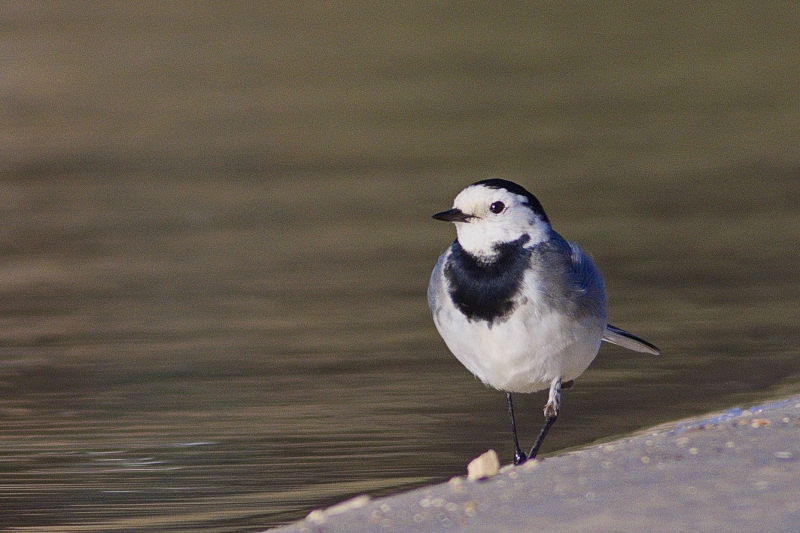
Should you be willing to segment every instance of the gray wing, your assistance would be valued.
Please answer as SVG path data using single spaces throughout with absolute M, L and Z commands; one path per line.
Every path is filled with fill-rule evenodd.
M 656 346 L 626 331 L 609 324 L 608 323 L 603 334 L 602 340 L 634 351 L 659 355 L 661 351 Z
M 549 308 L 570 314 L 575 317 L 594 317 L 605 320 L 606 314 L 606 298 L 602 277 L 590 257 L 583 252 L 578 246 L 565 240 L 554 231 L 550 240 L 536 247 L 532 259 L 532 269 L 537 270 L 540 281 L 540 295 L 547 299 Z
M 569 242 L 572 276 L 573 290 L 580 294 L 586 305 L 594 306 L 600 309 L 605 316 L 606 299 L 603 279 L 599 271 L 589 256 L 579 248 L 577 244 Z
M 602 278 L 590 258 L 574 243 L 570 243 L 572 250 L 572 263 L 576 281 L 587 293 L 583 300 L 597 303 L 602 302 L 603 311 L 605 311 L 605 296 Z M 607 324 L 602 339 L 603 340 L 634 351 L 659 355 L 661 351 L 656 346 L 620 328 Z
M 577 318 L 594 317 L 605 320 L 606 314 L 606 304 L 604 287 L 602 277 L 591 259 L 576 245 L 565 240 L 556 231 L 551 231 L 550 238 L 546 241 L 533 246 L 530 267 L 534 278 L 538 281 L 533 288 L 537 291 L 532 300 L 541 302 L 549 310 L 558 311 Z

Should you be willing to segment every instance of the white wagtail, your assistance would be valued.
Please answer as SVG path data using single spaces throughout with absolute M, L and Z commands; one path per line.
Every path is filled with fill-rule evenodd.
M 513 435 L 516 465 L 535 457 L 548 431 L 559 415 L 561 388 L 569 388 L 595 358 L 602 340 L 636 351 L 659 354 L 658 348 L 643 339 L 607 323 L 605 290 L 601 275 L 592 261 L 577 245 L 568 242 L 551 228 L 549 220 L 537 198 L 520 185 L 501 179 L 489 179 L 472 184 L 455 197 L 453 209 L 433 215 L 434 219 L 456 223 L 457 238 L 440 257 L 432 273 L 427 295 L 434 322 L 449 349 L 464 366 L 487 385 L 506 392 Z M 549 397 L 544 409 L 545 422 L 530 452 L 526 455 L 518 444 L 511 393 L 529 393 L 549 388 Z

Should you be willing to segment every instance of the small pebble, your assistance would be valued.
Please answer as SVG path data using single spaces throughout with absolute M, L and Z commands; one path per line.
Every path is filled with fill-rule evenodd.
M 526 471 L 532 470 L 538 467 L 540 460 L 538 459 L 533 459 L 535 460 L 530 460 L 526 461 L 522 466 L 522 469 Z
M 306 520 L 314 522 L 318 524 L 322 524 L 326 522 L 326 518 L 323 510 L 317 509 L 312 511 L 307 515 Z
M 465 515 L 469 516 L 473 516 L 476 514 L 477 510 L 477 502 L 471 500 L 469 501 L 464 503 L 463 506 Z
M 767 419 L 758 418 L 751 420 L 750 426 L 753 428 L 757 428 L 768 427 L 771 425 L 771 421 Z
M 452 477 L 448 482 L 448 486 L 452 492 L 461 493 L 465 491 L 463 477 Z
M 486 479 L 495 476 L 499 472 L 500 462 L 497 453 L 491 449 L 470 462 L 467 468 L 468 474 L 467 479 L 472 481 Z
M 370 500 L 370 496 L 366 495 L 360 495 L 341 503 L 335 505 L 324 510 L 317 509 L 310 512 L 306 519 L 319 524 L 325 523 L 328 516 L 340 514 L 348 511 L 352 509 L 362 508 L 368 504 Z

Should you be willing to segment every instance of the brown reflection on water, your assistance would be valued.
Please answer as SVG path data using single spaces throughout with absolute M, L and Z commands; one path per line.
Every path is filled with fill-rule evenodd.
M 429 200 L 407 181 L 377 180 L 372 187 L 349 187 L 353 179 L 317 179 L 290 183 L 226 182 L 221 197 L 214 181 L 142 189 L 93 179 L 17 183 L 27 199 L 58 195 L 70 201 L 21 207 L 6 232 L 6 248 L 12 250 L 2 274 L 2 365 L 3 523 L 10 527 L 59 530 L 188 530 L 248 531 L 302 516 L 310 509 L 359 493 L 381 494 L 458 475 L 471 457 L 492 446 L 511 459 L 503 395 L 480 386 L 446 351 L 430 323 L 423 295 L 431 263 L 452 237 L 452 229 L 434 225 L 427 217 L 448 194 Z M 796 196 L 773 174 L 769 211 L 756 204 L 714 212 L 678 195 L 640 191 L 637 204 L 611 218 L 592 209 L 562 210 L 557 200 L 549 211 L 558 228 L 590 249 L 607 275 L 613 320 L 660 343 L 665 355 L 653 358 L 608 347 L 564 399 L 564 414 L 547 442 L 546 453 L 684 416 L 797 389 L 798 366 L 789 342 L 796 337 L 798 291 L 790 278 L 797 231 Z M 521 434 L 531 439 L 540 421 L 542 395 L 518 399 Z M 637 213 L 649 194 L 671 208 L 652 218 Z M 762 178 L 746 175 L 736 186 L 763 188 Z M 313 185 L 322 194 L 293 195 Z M 126 197 L 124 206 L 97 199 Z M 379 192 L 399 201 L 379 202 Z M 555 190 L 544 186 L 543 201 Z

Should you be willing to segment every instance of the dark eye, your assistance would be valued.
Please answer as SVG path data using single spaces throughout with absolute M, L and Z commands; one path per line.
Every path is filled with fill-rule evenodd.
M 505 208 L 505 204 L 504 203 L 500 201 L 495 201 L 497 202 L 493 202 L 490 206 L 490 211 L 493 213 L 498 214 L 502 212 Z

